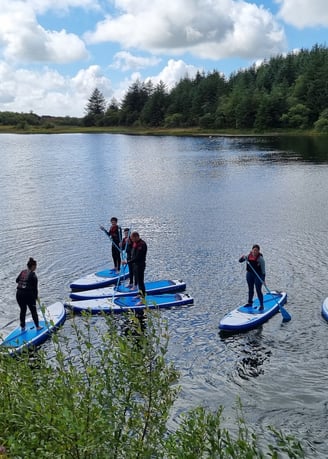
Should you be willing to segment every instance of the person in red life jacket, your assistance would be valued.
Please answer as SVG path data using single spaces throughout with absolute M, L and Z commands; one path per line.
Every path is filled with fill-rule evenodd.
M 134 276 L 135 282 L 138 286 L 139 291 L 141 296 L 141 300 L 144 299 L 146 294 L 145 286 L 144 281 L 144 274 L 146 266 L 147 245 L 146 242 L 141 239 L 139 233 L 134 230 L 131 234 L 132 248 L 131 257 L 130 261 L 133 266 Z M 124 261 L 122 263 L 126 264 L 128 262 Z M 142 300 L 140 303 L 140 305 L 142 304 Z
M 29 258 L 27 265 L 27 269 L 21 271 L 16 280 L 17 285 L 16 298 L 18 304 L 20 308 L 20 324 L 22 331 L 25 331 L 25 324 L 27 308 L 28 307 L 32 315 L 33 320 L 37 330 L 44 328 L 39 326 L 39 320 L 37 312 L 36 303 L 38 296 L 38 279 L 35 272 L 37 266 L 37 262 L 33 258 Z
M 112 257 L 114 265 L 115 270 L 119 273 L 120 272 L 121 262 L 121 251 L 120 244 L 122 240 L 122 230 L 120 226 L 118 226 L 118 220 L 116 217 L 112 217 L 110 221 L 111 225 L 108 231 L 102 226 L 100 226 L 101 231 L 102 230 L 108 235 L 112 242 Z
M 121 244 L 120 242 L 120 246 L 122 250 L 122 254 L 123 260 L 126 259 L 128 265 L 129 273 L 129 283 L 128 288 L 133 289 L 136 287 L 134 280 L 133 264 L 131 262 L 132 245 L 133 245 L 132 241 L 130 237 L 130 229 L 125 227 L 124 231 L 124 235 Z
M 254 244 L 251 251 L 248 255 L 242 255 L 239 260 L 239 262 L 247 262 L 246 267 L 246 279 L 248 286 L 248 303 L 245 305 L 248 307 L 252 307 L 253 302 L 254 290 L 254 286 L 255 286 L 260 305 L 259 310 L 263 310 L 264 308 L 263 301 L 262 284 L 265 283 L 265 262 L 263 256 L 260 251 L 260 247 L 258 244 Z

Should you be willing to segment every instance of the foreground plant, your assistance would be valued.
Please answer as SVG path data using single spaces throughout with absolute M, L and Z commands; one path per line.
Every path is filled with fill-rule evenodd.
M 77 458 L 82 459 L 143 458 L 261 458 L 267 457 L 278 458 L 279 451 L 283 451 L 291 458 L 304 457 L 301 445 L 293 439 L 273 430 L 274 445 L 268 445 L 265 452 L 259 447 L 256 435 L 248 428 L 237 412 L 237 432 L 235 437 L 222 427 L 222 406 L 214 414 L 200 407 L 184 415 L 176 432 L 169 432 L 167 426 L 170 411 L 178 395 L 178 375 L 172 364 L 166 361 L 168 338 L 166 324 L 162 322 L 159 314 L 148 314 L 145 330 L 141 326 L 144 322 L 133 315 L 121 317 L 108 316 L 95 318 L 88 315 L 73 318 L 66 322 L 65 328 L 71 327 L 64 340 L 63 333 L 53 336 L 53 351 L 50 358 L 40 351 L 32 357 L 26 353 L 15 360 L 3 354 L 0 358 L 0 374 L 2 390 L 0 396 L 0 445 L 4 446 L 9 458 Z

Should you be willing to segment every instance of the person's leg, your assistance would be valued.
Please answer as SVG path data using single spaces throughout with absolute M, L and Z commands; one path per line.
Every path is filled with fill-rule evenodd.
M 252 306 L 254 294 L 254 276 L 251 272 L 247 272 L 246 274 L 246 278 L 248 286 L 248 304 Z
M 141 292 L 143 299 L 146 295 L 146 292 L 144 280 L 144 276 L 145 266 L 140 266 L 138 270 L 138 287 Z
M 121 262 L 120 252 L 113 244 L 112 249 L 112 256 L 114 264 L 115 269 L 118 271 L 120 270 Z
M 16 295 L 16 299 L 18 304 L 20 308 L 20 324 L 21 328 L 25 328 L 25 323 L 27 307 L 26 301 L 24 300 L 23 296 L 18 293 Z
M 260 306 L 261 307 L 263 308 L 264 303 L 263 302 L 262 283 L 257 277 L 255 280 L 255 284 L 257 295 L 259 300 Z
M 128 261 L 129 277 L 129 285 L 132 286 L 134 285 L 134 281 L 133 264 L 129 262 Z
M 39 329 L 39 321 L 36 304 L 32 301 L 29 301 L 28 306 L 32 316 L 32 318 L 37 329 L 38 327 Z

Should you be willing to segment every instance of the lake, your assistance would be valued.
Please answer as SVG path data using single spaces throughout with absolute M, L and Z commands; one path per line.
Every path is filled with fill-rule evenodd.
M 121 226 L 137 230 L 148 245 L 146 281 L 162 278 L 183 279 L 187 284 L 187 292 L 194 297 L 194 306 L 160 312 L 168 321 L 170 336 L 169 355 L 180 372 L 182 390 L 171 422 L 176 422 L 179 413 L 201 404 L 214 408 L 222 404 L 225 408 L 224 414 L 234 423 L 233 405 L 240 396 L 246 420 L 268 435 L 266 425 L 272 424 L 286 432 L 298 434 L 307 447 L 311 457 L 327 458 L 328 372 L 328 324 L 321 316 L 321 305 L 328 293 L 328 258 L 327 247 L 328 225 L 327 199 L 328 183 L 328 138 L 258 137 L 154 137 L 100 134 L 26 135 L 1 134 L 0 176 L 1 254 L 0 274 L 2 289 L 0 301 L 0 327 L 16 317 L 19 312 L 15 299 L 16 277 L 31 255 L 38 261 L 40 299 L 47 304 L 68 299 L 70 283 L 83 275 L 112 266 L 108 237 L 98 229 L 100 224 L 108 225 L 111 216 L 116 216 Z M 222 337 L 218 330 L 219 319 L 227 312 L 247 300 L 245 265 L 237 262 L 240 256 L 248 252 L 254 243 L 260 244 L 267 268 L 266 283 L 271 290 L 286 290 L 288 295 L 287 308 L 293 319 L 284 324 L 279 313 L 261 327 L 246 333 Z M 70 325 L 66 322 L 60 333 L 64 334 Z

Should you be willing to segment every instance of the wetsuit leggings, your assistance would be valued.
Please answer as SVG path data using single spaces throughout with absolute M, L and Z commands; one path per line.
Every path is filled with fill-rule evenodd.
M 23 329 L 25 326 L 25 324 L 27 308 L 28 307 L 31 313 L 34 323 L 36 327 L 39 327 L 39 321 L 35 299 L 32 298 L 24 292 L 23 293 L 18 290 L 17 289 L 16 298 L 17 302 L 20 308 L 20 325 Z
M 145 264 L 136 264 L 135 262 L 134 267 L 134 273 L 135 281 L 138 286 L 138 289 L 141 293 L 144 298 L 146 294 L 146 292 L 144 280 Z
M 120 250 L 116 247 L 113 244 L 112 247 L 112 257 L 114 264 L 115 270 L 116 268 L 119 272 L 121 265 L 121 261 Z
M 248 286 L 248 304 L 252 304 L 253 302 L 254 290 L 254 286 L 255 286 L 260 305 L 261 306 L 263 306 L 263 298 L 262 287 L 262 283 L 255 273 L 251 272 L 247 272 L 246 274 L 246 278 Z

